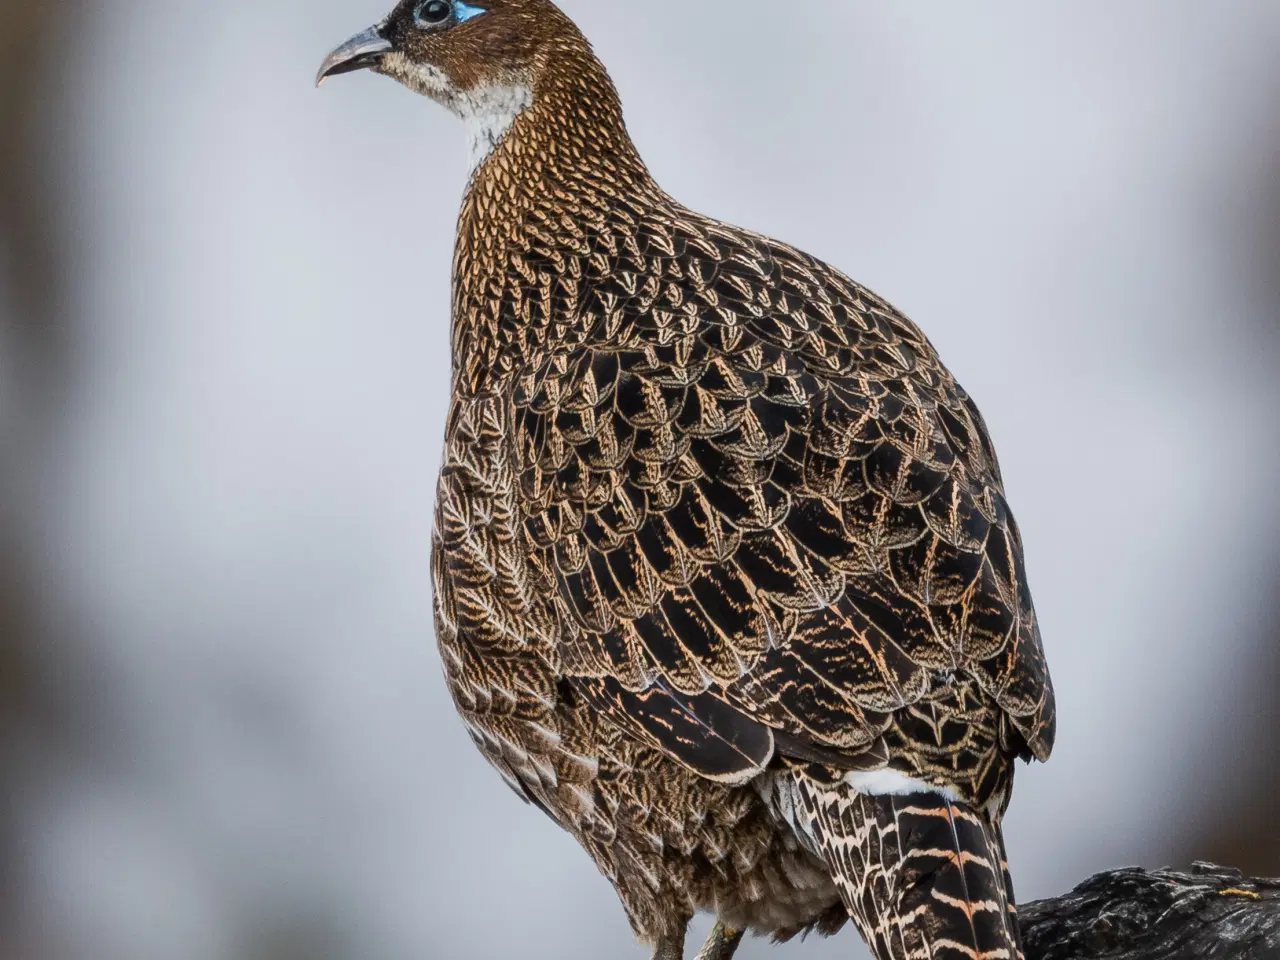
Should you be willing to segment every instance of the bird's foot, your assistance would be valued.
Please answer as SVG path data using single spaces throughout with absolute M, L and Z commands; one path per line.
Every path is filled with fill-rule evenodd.
M 662 939 L 655 945 L 652 955 L 652 960 L 683 960 L 685 940 L 685 934 L 683 930 L 677 935 L 673 935 Z
M 744 932 L 731 929 L 718 919 L 706 942 L 696 956 L 695 960 L 732 960 L 744 936 Z M 685 935 L 683 931 L 678 935 L 670 936 L 658 942 L 653 951 L 652 960 L 683 960 L 685 943 Z
M 732 960 L 744 936 L 744 932 L 730 929 L 723 922 L 718 920 L 706 942 L 697 955 L 696 960 Z

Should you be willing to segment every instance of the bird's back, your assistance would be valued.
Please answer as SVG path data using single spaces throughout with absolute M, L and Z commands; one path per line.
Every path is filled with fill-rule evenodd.
M 823 263 L 784 245 L 699 217 L 657 193 L 650 204 L 584 245 L 607 254 L 574 258 L 561 249 L 535 266 L 544 300 L 564 325 L 511 383 L 512 449 L 530 557 L 571 625 L 559 640 L 560 655 L 589 697 L 700 773 L 726 780 L 751 779 L 776 752 L 799 759 L 895 769 L 984 803 L 1001 793 L 1007 761 L 1018 753 L 1047 757 L 1052 742 L 1053 700 L 1022 558 L 1022 547 L 982 417 L 917 327 L 883 301 Z M 662 739 L 660 714 L 695 714 L 708 711 L 699 728 L 726 726 L 721 740 Z

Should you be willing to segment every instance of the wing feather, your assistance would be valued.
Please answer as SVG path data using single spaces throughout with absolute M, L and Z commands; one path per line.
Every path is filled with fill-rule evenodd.
M 1005 502 L 998 465 L 981 416 L 917 328 L 883 301 L 825 265 L 785 246 L 691 217 L 678 223 L 642 223 L 638 241 L 596 245 L 618 261 L 597 294 L 611 320 L 524 379 L 514 396 L 515 451 L 529 547 L 574 629 L 565 631 L 566 665 L 578 665 L 574 684 L 601 713 L 702 775 L 730 781 L 755 775 L 779 749 L 795 757 L 877 758 L 916 773 L 996 789 L 979 748 L 948 756 L 917 740 L 949 723 L 993 749 L 1015 730 L 1024 750 L 1045 759 L 1052 745 L 1054 707 L 1016 526 Z

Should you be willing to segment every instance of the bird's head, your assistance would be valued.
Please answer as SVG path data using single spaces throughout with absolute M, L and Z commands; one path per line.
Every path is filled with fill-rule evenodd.
M 588 44 L 571 20 L 551 0 L 402 0 L 384 20 L 338 47 L 325 59 L 317 78 L 317 84 L 334 75 L 367 69 L 391 77 L 412 90 L 438 101 L 463 119 L 471 132 L 474 163 L 479 163 L 500 140 L 517 115 L 533 103 L 539 90 L 553 77 L 583 79 L 599 70 L 609 97 L 613 91 Z

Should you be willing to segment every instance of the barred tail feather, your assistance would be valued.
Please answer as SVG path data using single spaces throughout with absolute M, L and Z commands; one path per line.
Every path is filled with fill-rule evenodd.
M 928 792 L 896 796 L 860 795 L 846 784 L 824 785 L 803 779 L 798 790 L 812 837 L 831 870 L 847 910 L 878 960 L 1024 960 L 999 822 L 963 803 Z
M 1016 949 L 1015 956 L 1020 960 L 1024 960 L 1025 953 L 1018 920 L 1017 905 L 1001 824 L 997 822 L 990 825 L 993 834 L 992 838 L 1002 877 L 1005 911 L 1008 923 Z

